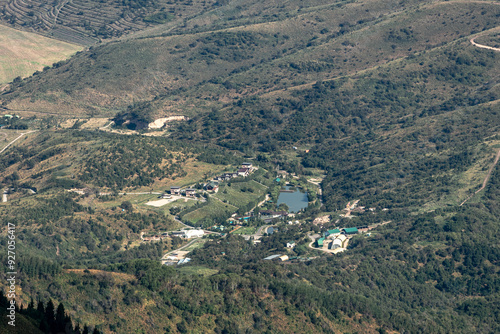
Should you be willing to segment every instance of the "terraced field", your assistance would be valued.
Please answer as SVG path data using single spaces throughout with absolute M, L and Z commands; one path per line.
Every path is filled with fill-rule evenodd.
M 216 1 L 211 0 L 206 1 L 198 0 L 184 0 L 179 2 L 167 1 L 159 2 L 155 1 L 135 0 L 120 1 L 116 0 L 107 1 L 61 0 L 50 2 L 39 0 L 0 0 L 0 20 L 15 27 L 32 30 L 41 33 L 66 41 L 83 45 L 91 45 L 102 39 L 116 37 L 132 32 L 138 31 L 157 24 L 165 23 L 172 20 L 191 17 L 213 7 Z
M 0 85 L 11 81 L 18 76 L 25 77 L 43 69 L 44 67 L 67 58 L 74 53 L 81 50 L 81 46 L 71 44 L 48 38 L 32 33 L 24 32 L 0 25 Z

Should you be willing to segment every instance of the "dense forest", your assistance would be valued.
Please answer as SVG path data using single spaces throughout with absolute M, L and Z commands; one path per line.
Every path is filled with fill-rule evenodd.
M 73 321 L 65 310 L 63 303 L 59 303 L 57 309 L 51 299 L 45 304 L 41 301 L 35 303 L 32 299 L 26 308 L 20 308 L 16 305 L 14 308 L 16 318 L 14 322 L 15 326 L 8 325 L 2 322 L 0 326 L 5 333 L 24 333 L 57 334 L 61 333 L 74 334 L 100 334 L 101 332 L 95 327 L 92 331 L 87 324 L 81 328 L 80 324 L 73 325 Z M 0 291 L 0 305 L 1 309 L 0 313 L 5 319 L 9 313 L 8 308 L 11 304 L 2 291 Z

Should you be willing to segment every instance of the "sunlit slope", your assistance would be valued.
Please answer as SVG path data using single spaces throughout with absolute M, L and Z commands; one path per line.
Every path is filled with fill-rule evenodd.
M 252 24 L 243 18 L 211 23 L 205 26 L 177 27 L 178 34 L 133 39 L 92 48 L 58 67 L 13 86 L 0 97 L 6 106 L 14 110 L 62 110 L 66 113 L 112 115 L 125 109 L 135 101 L 152 101 L 145 112 L 159 116 L 171 113 L 191 115 L 221 107 L 226 103 L 264 94 L 286 94 L 285 89 L 300 89 L 305 85 L 311 85 L 319 79 L 325 80 L 354 75 L 366 70 L 414 55 L 420 52 L 439 48 L 457 40 L 462 40 L 497 27 L 500 6 L 486 2 L 439 2 L 395 4 L 374 0 L 353 3 L 313 4 L 295 11 L 290 4 L 284 4 L 280 11 L 272 8 L 273 16 L 263 12 Z M 218 29 L 226 22 L 235 27 Z
M 50 66 L 54 63 L 65 59 L 83 48 L 80 46 L 41 36 L 37 34 L 17 30 L 4 26 L 0 25 L 0 84 L 9 82 L 18 77 L 26 77 L 31 75 L 37 71 L 41 71 L 46 66 Z

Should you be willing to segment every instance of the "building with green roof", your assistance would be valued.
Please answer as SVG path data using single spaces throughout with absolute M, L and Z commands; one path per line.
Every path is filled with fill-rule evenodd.
M 317 242 L 318 247 L 322 247 L 323 245 L 323 243 L 325 239 L 323 236 L 322 238 L 318 239 Z
M 342 230 L 346 233 L 344 234 L 355 234 L 359 233 L 358 229 L 355 227 L 351 227 L 353 228 L 345 228 Z
M 327 233 L 328 237 L 330 235 L 340 234 L 340 230 L 338 229 L 330 229 L 332 230 L 328 230 Z

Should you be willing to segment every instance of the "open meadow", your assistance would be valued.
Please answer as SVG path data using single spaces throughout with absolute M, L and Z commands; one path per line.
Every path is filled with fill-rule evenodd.
M 45 37 L 32 33 L 21 31 L 1 25 L 0 26 L 0 84 L 8 83 L 17 77 L 26 77 L 38 71 L 42 71 L 45 66 L 50 66 L 54 63 L 66 59 L 70 56 L 78 51 L 82 50 L 81 46 L 76 45 Z

